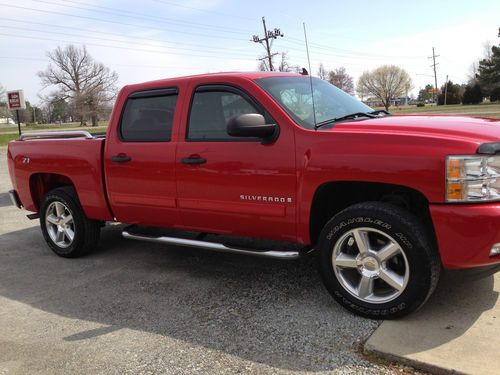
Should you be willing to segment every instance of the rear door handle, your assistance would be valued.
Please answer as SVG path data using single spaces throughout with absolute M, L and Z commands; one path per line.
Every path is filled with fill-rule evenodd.
M 131 157 L 125 154 L 119 154 L 111 157 L 111 161 L 116 162 L 126 162 L 131 161 Z
M 202 158 L 198 155 L 190 155 L 192 156 L 181 159 L 181 162 L 184 164 L 192 165 L 197 164 L 203 164 L 207 162 L 207 159 L 203 158 Z

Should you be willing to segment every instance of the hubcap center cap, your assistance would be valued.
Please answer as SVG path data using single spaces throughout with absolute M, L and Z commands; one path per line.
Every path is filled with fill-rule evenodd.
M 378 276 L 381 266 L 380 262 L 377 257 L 372 254 L 369 254 L 360 256 L 356 259 L 358 269 L 361 274 L 368 277 L 373 277 Z
M 378 262 L 375 258 L 371 257 L 366 257 L 363 261 L 363 267 L 368 270 L 370 271 L 374 271 L 378 270 L 379 266 Z

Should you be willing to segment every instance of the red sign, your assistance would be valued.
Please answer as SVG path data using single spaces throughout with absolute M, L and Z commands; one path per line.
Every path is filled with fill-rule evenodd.
M 18 91 L 13 91 L 7 92 L 7 98 L 8 108 L 12 110 L 25 109 L 26 107 L 24 99 L 23 91 L 21 90 L 16 90 Z

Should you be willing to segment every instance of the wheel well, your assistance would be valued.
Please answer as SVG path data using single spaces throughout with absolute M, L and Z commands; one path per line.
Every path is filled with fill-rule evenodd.
M 316 244 L 320 233 L 324 226 L 335 214 L 352 205 L 357 203 L 369 201 L 379 201 L 389 203 L 401 207 L 417 216 L 421 221 L 426 231 L 433 246 L 437 248 L 437 244 L 428 201 L 424 195 L 418 191 L 404 186 L 390 184 L 366 182 L 330 182 L 319 186 L 314 195 L 310 216 L 310 236 L 312 245 Z
M 73 182 L 67 177 L 63 175 L 58 174 L 46 173 L 37 173 L 30 176 L 30 190 L 32 197 L 33 202 L 38 211 L 41 201 L 46 194 L 50 191 L 56 188 L 66 186 L 74 186 Z

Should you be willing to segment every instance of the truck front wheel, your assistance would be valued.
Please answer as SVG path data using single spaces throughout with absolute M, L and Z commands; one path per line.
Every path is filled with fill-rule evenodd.
M 425 303 L 436 287 L 440 272 L 440 262 L 437 254 L 432 247 L 419 221 L 411 213 L 392 205 L 379 202 L 367 202 L 350 206 L 333 217 L 325 226 L 321 232 L 318 249 L 319 270 L 325 285 L 334 298 L 347 309 L 359 315 L 374 319 L 391 319 L 403 316 L 417 309 Z
M 99 240 L 100 232 L 100 222 L 88 219 L 85 215 L 79 201 L 75 189 L 72 187 L 68 186 L 55 189 L 46 194 L 40 208 L 40 224 L 44 238 L 51 249 L 59 256 L 70 258 L 81 256 L 96 247 Z

